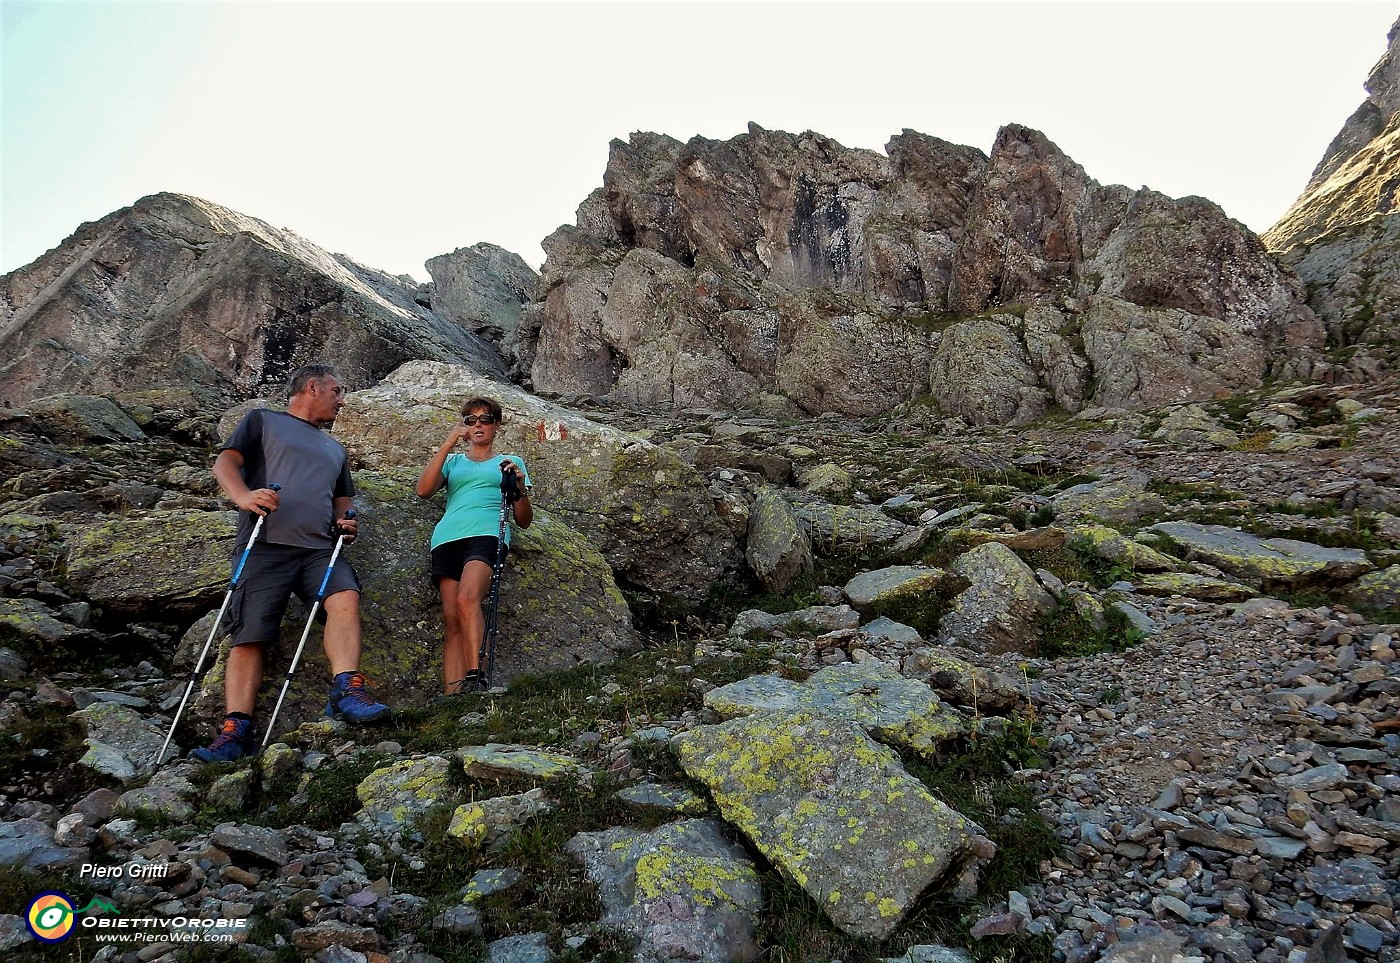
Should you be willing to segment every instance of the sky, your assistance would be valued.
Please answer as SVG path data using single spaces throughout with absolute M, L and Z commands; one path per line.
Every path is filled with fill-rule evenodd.
M 195 195 L 279 226 L 370 266 L 427 281 L 425 259 L 485 240 L 516 252 L 537 268 L 544 259 L 540 244 L 602 181 L 610 141 L 639 131 L 728 140 L 753 121 L 770 130 L 818 131 L 849 147 L 878 150 L 905 127 L 988 152 L 1002 124 L 1039 128 L 1098 181 L 1210 198 L 1258 233 L 1286 212 L 1346 119 L 1365 98 L 1364 81 L 1400 11 L 1397 2 L 1009 2 L 624 2 L 253 0 L 0 0 L 0 274 L 29 263 L 87 222 L 162 190 Z

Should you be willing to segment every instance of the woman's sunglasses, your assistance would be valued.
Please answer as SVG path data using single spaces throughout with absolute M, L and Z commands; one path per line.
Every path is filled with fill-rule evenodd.
M 494 424 L 497 420 L 495 416 L 490 414 L 484 414 L 482 415 L 468 415 L 463 418 L 463 423 L 468 426 L 474 426 L 478 424 Z

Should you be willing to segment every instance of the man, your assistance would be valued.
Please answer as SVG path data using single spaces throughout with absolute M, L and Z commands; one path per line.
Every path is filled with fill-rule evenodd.
M 281 621 L 292 592 L 305 602 L 315 598 L 339 533 L 349 542 L 357 536 L 358 520 L 345 517 L 353 506 L 354 489 L 345 449 L 322 430 L 332 424 L 344 403 L 345 392 L 332 365 L 314 364 L 301 367 L 290 376 L 286 412 L 255 409 L 247 413 L 219 452 L 212 472 L 223 491 L 241 510 L 235 552 L 251 535 L 255 515 L 265 516 L 260 541 L 253 546 L 231 600 L 228 625 L 233 637 L 225 673 L 226 715 L 218 735 L 209 746 L 189 753 L 202 762 L 233 761 L 253 751 L 253 712 L 264 669 L 264 650 L 278 640 Z M 334 680 L 325 713 L 359 725 L 387 720 L 390 708 L 370 698 L 359 668 L 362 642 L 359 609 L 359 580 L 351 565 L 343 556 L 338 559 L 322 602 L 325 619 L 323 644 Z

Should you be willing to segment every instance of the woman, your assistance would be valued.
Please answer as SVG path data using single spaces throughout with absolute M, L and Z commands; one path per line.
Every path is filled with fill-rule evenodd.
M 496 455 L 492 447 L 502 418 L 502 406 L 491 398 L 476 397 L 462 405 L 463 422 L 452 429 L 424 469 L 414 489 L 418 497 L 427 498 L 446 486 L 448 493 L 445 511 L 431 538 L 431 575 L 437 583 L 442 602 L 445 631 L 443 670 L 445 695 L 486 689 L 480 661 L 485 624 L 482 603 L 489 592 L 497 553 L 503 472 L 512 473 L 520 498 L 512 505 L 515 524 L 524 529 L 532 523 L 533 512 L 528 495 L 530 482 L 522 458 Z M 459 443 L 465 443 L 465 452 L 453 452 Z M 505 537 L 509 546 L 509 525 Z

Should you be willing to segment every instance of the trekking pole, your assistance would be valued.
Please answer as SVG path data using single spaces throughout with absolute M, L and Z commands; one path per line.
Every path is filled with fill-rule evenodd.
M 232 573 L 229 585 L 221 606 L 196 664 L 190 675 L 185 692 L 166 738 L 154 762 L 155 767 L 160 765 L 167 750 L 184 709 L 227 609 L 244 567 L 266 517 L 266 513 L 257 516 L 252 532 L 240 559 Z M 282 487 L 276 483 L 265 486 L 275 492 L 280 491 Z
M 287 672 L 277 701 L 267 724 L 261 748 L 267 748 L 276 719 L 284 700 L 308 638 L 316 615 L 324 599 L 327 586 L 344 543 L 345 533 L 341 531 L 314 601 L 303 633 Z M 356 517 L 356 513 L 353 509 L 347 511 L 344 518 L 351 519 Z
M 513 503 L 519 496 L 514 477 L 503 465 L 501 488 L 502 493 L 496 558 L 493 569 L 483 642 L 483 650 L 480 654 L 479 664 L 484 667 L 484 680 L 488 689 L 492 687 L 492 676 L 494 665 L 494 648 L 497 632 L 500 590 L 507 547 L 509 517 Z

